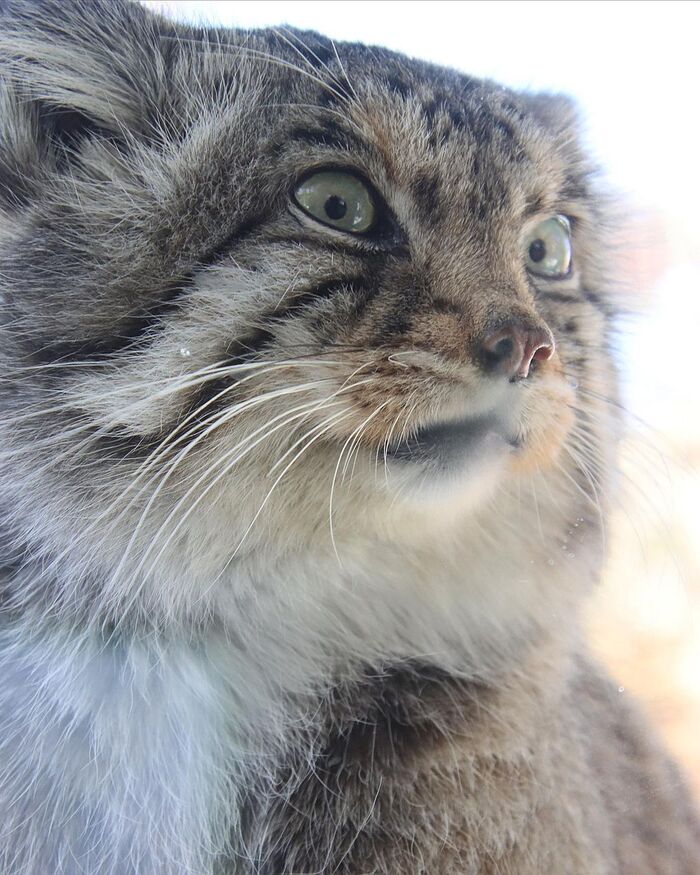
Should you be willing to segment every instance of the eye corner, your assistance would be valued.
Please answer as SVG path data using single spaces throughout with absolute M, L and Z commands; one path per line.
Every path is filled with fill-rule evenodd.
M 576 223 L 576 219 L 568 214 L 564 213 L 556 213 L 553 217 L 566 231 L 570 238 L 572 234 Z

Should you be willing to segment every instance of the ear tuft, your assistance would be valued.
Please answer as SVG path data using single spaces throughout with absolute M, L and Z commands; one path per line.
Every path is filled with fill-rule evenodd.
M 0 199 L 12 205 L 27 201 L 47 174 L 63 170 L 87 140 L 95 137 L 123 140 L 127 136 L 147 139 L 157 117 L 167 88 L 160 42 L 159 19 L 129 0 L 0 0 Z
M 108 129 L 127 128 L 137 135 L 147 124 L 154 88 L 158 83 L 159 36 L 156 18 L 147 13 L 139 4 L 120 0 L 11 0 L 3 6 L 0 21 L 0 75 L 44 105 L 72 110 Z

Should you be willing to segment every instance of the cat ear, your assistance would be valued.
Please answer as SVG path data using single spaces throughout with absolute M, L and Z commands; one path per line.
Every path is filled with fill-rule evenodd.
M 144 129 L 153 103 L 163 87 L 163 59 L 160 46 L 159 19 L 131 0 L 8 0 L 0 5 L 0 68 L 4 77 L 21 85 L 33 96 L 50 108 L 71 110 L 64 120 L 71 136 L 75 131 L 79 116 L 105 128 L 124 127 L 135 133 Z
M 137 4 L 123 0 L 0 0 L 0 196 L 10 201 L 24 199 L 43 172 L 60 169 L 61 159 L 79 149 L 83 140 L 96 137 L 147 137 L 165 87 L 164 63 L 158 19 Z
M 543 92 L 527 95 L 526 99 L 530 110 L 539 123 L 545 128 L 556 135 L 578 135 L 581 125 L 581 117 L 579 107 L 573 99 L 561 93 L 549 93 Z

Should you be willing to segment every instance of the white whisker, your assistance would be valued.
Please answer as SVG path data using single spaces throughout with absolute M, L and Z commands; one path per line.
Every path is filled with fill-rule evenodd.
M 336 558 L 340 567 L 342 567 L 342 563 L 339 556 L 335 539 L 333 523 L 333 503 L 336 480 L 345 450 L 356 434 L 360 433 L 379 412 L 392 401 L 389 399 L 383 403 L 356 428 L 342 446 L 332 478 L 329 500 L 329 520 L 330 538 Z

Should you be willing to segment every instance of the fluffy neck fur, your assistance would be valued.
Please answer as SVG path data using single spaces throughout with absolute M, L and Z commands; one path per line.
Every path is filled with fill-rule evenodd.
M 293 760 L 297 776 L 324 750 L 339 721 L 363 720 L 360 702 L 373 700 L 365 679 L 426 664 L 439 680 L 423 679 L 423 689 L 440 688 L 445 678 L 481 690 L 506 689 L 557 704 L 568 656 L 576 647 L 576 603 L 597 571 L 598 541 L 596 521 L 573 500 L 570 519 L 564 521 L 544 504 L 537 519 L 530 507 L 505 490 L 471 526 L 442 523 L 424 539 L 378 536 L 353 545 L 340 542 L 334 550 L 288 556 L 268 562 L 245 560 L 225 572 L 231 578 L 212 587 L 224 595 L 209 621 L 160 633 L 89 627 L 79 630 L 29 615 L 6 626 L 2 634 L 2 759 L 12 765 L 12 779 L 1 791 L 16 799 L 5 857 L 10 860 L 14 849 L 37 861 L 33 873 L 52 860 L 57 870 L 71 872 L 73 854 L 91 872 L 119 873 L 128 858 L 137 872 L 201 872 L 236 855 L 261 863 L 272 851 L 259 814 L 279 796 L 280 771 Z M 449 718 L 423 694 L 408 707 L 408 722 L 431 721 L 449 735 Z M 521 725 L 509 743 L 520 755 L 533 730 Z M 492 731 L 509 719 L 499 704 L 494 710 Z M 499 521 L 507 513 L 520 524 L 504 531 Z M 259 811 L 252 833 L 245 812 Z M 92 742 L 86 748 L 83 735 L 89 725 Z

